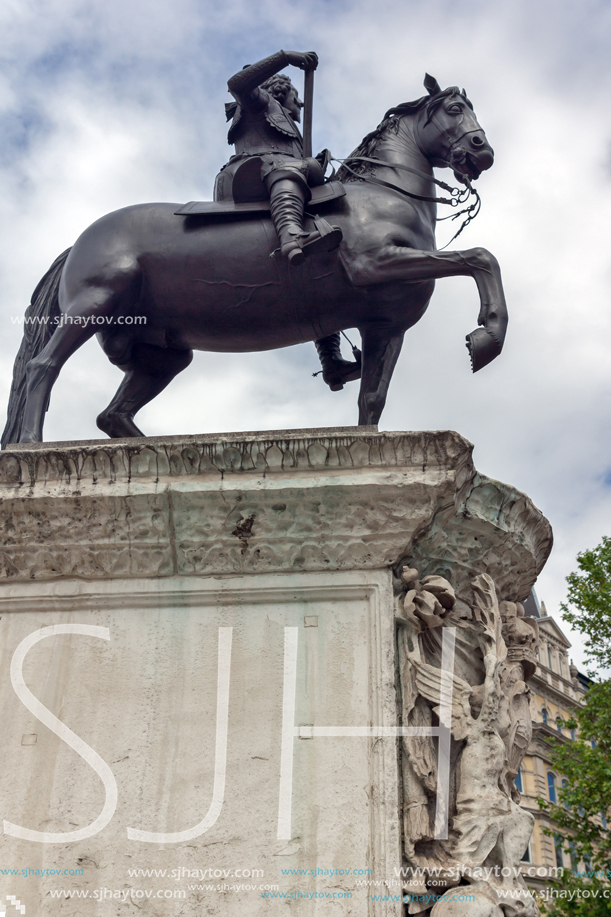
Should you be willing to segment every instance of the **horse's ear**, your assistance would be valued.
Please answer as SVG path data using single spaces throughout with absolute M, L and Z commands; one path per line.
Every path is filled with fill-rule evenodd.
M 424 86 L 427 90 L 430 95 L 435 95 L 441 92 L 441 88 L 436 79 L 427 73 L 426 72 L 424 80 Z

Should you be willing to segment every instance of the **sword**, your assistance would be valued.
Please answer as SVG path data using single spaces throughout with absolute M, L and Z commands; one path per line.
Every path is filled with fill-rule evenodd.
M 304 115 L 303 126 L 303 138 L 304 158 L 312 157 L 312 122 L 313 104 L 314 72 L 313 68 L 305 71 L 304 82 L 304 106 L 303 111 Z

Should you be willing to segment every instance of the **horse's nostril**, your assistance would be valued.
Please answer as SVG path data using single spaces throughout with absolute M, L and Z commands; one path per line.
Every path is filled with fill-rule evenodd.
M 484 145 L 484 140 L 480 137 L 478 135 L 474 135 L 471 137 L 471 141 L 474 146 L 479 147 Z

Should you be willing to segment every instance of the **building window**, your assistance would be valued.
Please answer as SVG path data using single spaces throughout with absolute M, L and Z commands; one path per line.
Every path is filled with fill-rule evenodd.
M 570 845 L 570 854 L 571 866 L 573 873 L 577 873 L 578 867 L 578 858 L 576 852 L 574 843 L 570 841 L 569 847 Z
M 568 787 L 568 780 L 564 779 L 562 781 L 562 788 L 565 789 Z M 569 804 L 565 801 L 563 803 L 565 808 L 568 809 L 570 808 Z
M 553 659 L 551 647 L 548 644 L 548 659 L 549 667 L 552 671 L 554 670 L 553 663 Z
M 606 817 L 604 811 L 601 810 L 601 820 L 602 826 L 604 830 L 607 830 L 608 826 Z
M 563 848 L 563 839 L 561 835 L 556 835 L 554 839 L 555 841 L 555 850 L 556 866 L 562 868 L 564 867 Z
M 543 724 L 547 725 L 548 723 L 548 713 L 547 711 L 544 707 L 541 712 L 542 720 Z
M 531 863 L 530 849 L 530 845 L 528 845 L 521 859 L 521 862 Z
M 564 723 L 563 718 L 559 716 L 556 720 L 556 726 L 558 733 L 563 734 L 563 727 Z
M 570 732 L 571 740 L 575 740 L 576 736 L 576 732 L 575 729 L 571 729 Z
M 592 749 L 595 749 L 596 747 L 596 741 L 593 739 L 591 739 L 591 745 Z
M 548 772 L 547 775 L 549 801 L 555 804 L 557 803 L 556 780 L 555 776 L 552 772 Z
M 521 772 L 521 768 L 519 768 L 516 776 L 514 780 L 515 786 L 520 793 L 523 793 L 523 785 Z

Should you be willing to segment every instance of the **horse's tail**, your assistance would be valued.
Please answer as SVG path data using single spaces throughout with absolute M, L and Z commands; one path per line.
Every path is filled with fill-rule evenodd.
M 2 436 L 1 445 L 3 450 L 9 444 L 19 442 L 26 397 L 26 370 L 28 363 L 42 351 L 51 338 L 56 328 L 61 314 L 59 306 L 59 284 L 65 262 L 71 249 L 67 249 L 55 261 L 36 287 L 24 317 L 24 336 L 14 364 L 13 377 L 7 412 L 7 422 Z

